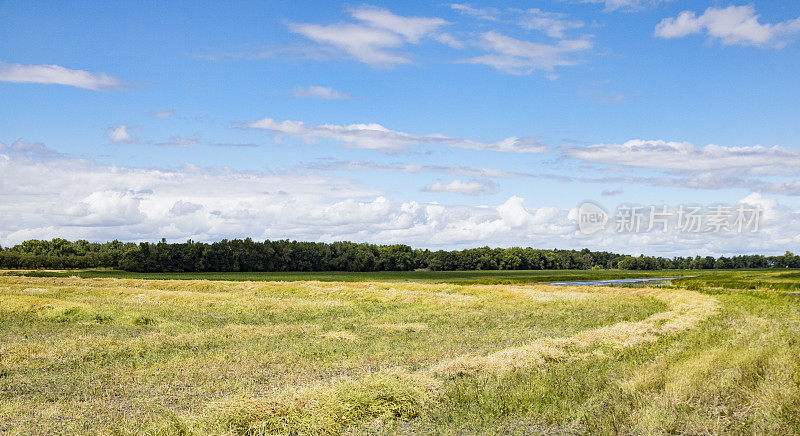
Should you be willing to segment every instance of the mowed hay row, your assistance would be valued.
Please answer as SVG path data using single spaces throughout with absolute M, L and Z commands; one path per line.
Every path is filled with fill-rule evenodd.
M 424 330 L 428 329 L 428 325 L 424 323 L 415 323 L 397 323 L 391 324 L 387 323 L 381 324 L 370 324 L 370 326 L 375 328 L 390 332 L 420 332 Z
M 108 279 L 42 278 L 0 277 L 0 282 L 11 285 L 4 293 L 15 294 L 45 295 L 77 302 L 94 303 L 112 303 L 116 306 L 139 306 L 144 305 L 183 308 L 188 310 L 222 306 L 232 309 L 240 308 L 283 310 L 294 308 L 309 308 L 346 305 L 351 303 L 332 295 L 332 299 L 321 299 L 302 291 L 301 285 L 295 293 L 291 289 L 274 283 L 224 282 L 214 282 L 202 280 L 160 280 Z M 39 286 L 31 289 L 30 285 Z
M 563 291 L 569 299 L 584 299 L 583 294 L 620 295 L 633 295 L 656 298 L 667 303 L 670 309 L 641 321 L 642 328 L 629 328 L 630 322 L 623 322 L 607 327 L 613 330 L 603 331 L 604 327 L 579 333 L 567 338 L 542 338 L 525 345 L 499 351 L 486 356 L 464 356 L 436 364 L 430 368 L 414 372 L 396 371 L 389 375 L 385 372 L 370 374 L 358 379 L 346 379 L 328 382 L 324 387 L 308 387 L 298 391 L 290 389 L 259 398 L 234 399 L 214 404 L 219 420 L 240 434 L 274 434 L 297 432 L 315 434 L 335 434 L 372 419 L 381 425 L 384 421 L 401 420 L 424 415 L 426 404 L 436 400 L 437 390 L 446 379 L 456 375 L 493 374 L 543 364 L 549 359 L 576 357 L 587 354 L 587 348 L 593 345 L 631 346 L 641 342 L 640 338 L 651 339 L 650 332 L 678 333 L 676 327 L 689 328 L 700 320 L 712 315 L 718 309 L 716 300 L 698 293 L 655 289 L 582 288 L 573 290 L 556 287 L 537 286 L 533 289 L 510 285 L 501 285 L 502 291 L 533 296 L 536 300 L 551 295 L 557 300 Z M 399 381 L 406 395 L 398 395 L 392 390 L 397 387 L 374 383 L 375 379 Z M 407 330 L 414 331 L 414 327 L 401 324 L 385 325 L 371 325 L 388 331 Z M 355 386 L 360 391 L 356 400 L 348 394 Z M 624 338 L 621 332 L 625 332 L 628 337 Z
M 37 422 L 26 424 L 31 432 L 57 432 L 56 421 L 68 418 L 69 411 L 82 406 L 88 411 L 81 424 L 93 428 L 88 416 L 105 416 L 100 432 L 111 433 L 118 407 L 155 418 L 154 426 L 164 422 L 151 408 L 157 405 L 204 433 L 286 433 L 285 429 L 306 429 L 310 433 L 338 432 L 366 420 L 386 421 L 410 419 L 423 414 L 446 378 L 426 369 L 443 359 L 480 354 L 529 342 L 534 337 L 552 339 L 623 320 L 638 321 L 666 307 L 652 296 L 608 289 L 512 285 L 469 285 L 397 283 L 275 282 L 214 282 L 198 280 L 142 280 L 0 277 L 0 301 L 15 301 L 16 312 L 7 312 L 9 323 L 0 332 L 4 337 L 0 386 L 21 409 L 36 409 L 56 397 L 60 405 L 52 409 L 52 420 L 37 414 Z M 51 301 L 60 311 L 79 307 L 83 314 L 76 318 L 53 319 L 33 310 Z M 26 418 L 18 413 L 7 421 L 19 423 Z M 131 419 L 124 419 L 120 429 L 132 425 Z M 83 399 L 94 398 L 90 406 Z
M 192 294 L 215 293 L 238 294 L 260 294 L 286 293 L 318 297 L 322 295 L 360 296 L 407 300 L 411 301 L 422 298 L 429 299 L 470 300 L 480 296 L 505 298 L 515 296 L 519 298 L 548 300 L 552 299 L 565 300 L 577 298 L 591 298 L 593 292 L 585 290 L 586 287 L 572 287 L 568 290 L 563 288 L 543 285 L 458 285 L 442 283 L 380 282 L 291 281 L 232 281 L 193 279 L 184 280 L 174 279 L 163 280 L 141 279 L 59 277 L 33 277 L 6 275 L 0 275 L 0 289 L 45 288 L 50 289 L 62 287 L 89 290 L 96 288 L 119 290 L 123 293 L 135 293 L 136 289 L 169 291 L 171 292 L 186 291 Z
M 0 283 L 9 289 L 2 293 L 32 295 L 69 300 L 77 306 L 91 304 L 112 304 L 116 306 L 160 306 L 186 309 L 275 310 L 310 309 L 351 305 L 358 302 L 405 303 L 418 303 L 427 305 L 452 306 L 482 305 L 487 303 L 512 304 L 516 301 L 533 302 L 545 302 L 558 301 L 569 302 L 600 299 L 599 294 L 585 289 L 570 291 L 543 286 L 495 285 L 477 285 L 461 286 L 445 284 L 298 281 L 294 282 L 232 282 L 201 280 L 153 280 L 98 278 L 91 279 L 0 276 Z
M 588 348 L 597 346 L 628 347 L 655 340 L 662 336 L 677 333 L 695 326 L 701 321 L 716 313 L 719 308 L 719 302 L 713 297 L 692 291 L 683 290 L 644 288 L 639 289 L 623 288 L 596 288 L 596 292 L 621 295 L 628 294 L 653 297 L 668 304 L 669 310 L 655 314 L 641 321 L 635 322 L 624 321 L 614 324 L 580 332 L 568 338 L 542 338 L 525 345 L 506 349 L 484 356 L 463 356 L 437 364 L 431 369 L 435 374 L 448 377 L 483 372 L 499 373 L 543 364 L 549 359 L 557 359 L 578 355 Z

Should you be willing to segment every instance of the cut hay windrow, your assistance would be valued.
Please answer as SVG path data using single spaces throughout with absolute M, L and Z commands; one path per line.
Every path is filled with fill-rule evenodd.
M 193 280 L 190 275 L 153 275 L 187 280 L 154 280 L 0 275 L 0 433 L 33 434 L 269 435 L 279 434 L 800 434 L 800 300 L 778 288 L 755 289 L 769 276 L 792 278 L 797 286 L 799 272 L 731 271 L 696 271 L 699 280 L 672 283 L 691 290 L 639 288 L 563 287 L 540 285 L 479 285 L 448 274 L 451 283 L 375 282 L 324 282 L 326 274 L 289 275 L 309 281 L 288 282 Z M 564 279 L 594 275 L 622 274 L 622 272 L 564 272 Z M 530 275 L 550 280 L 562 273 L 529 271 Z M 232 280 L 251 276 L 230 274 Z
M 582 354 L 591 347 L 604 346 L 623 348 L 654 341 L 663 336 L 678 333 L 693 327 L 718 311 L 719 303 L 714 297 L 687 290 L 647 288 L 608 288 L 598 287 L 591 290 L 600 293 L 628 294 L 653 297 L 667 304 L 670 310 L 658 313 L 638 322 L 625 321 L 614 324 L 580 332 L 568 338 L 541 338 L 519 347 L 508 348 L 483 356 L 463 356 L 436 364 L 432 369 L 435 374 L 446 377 L 483 372 L 500 373 L 521 368 L 527 368 L 543 364 L 549 359 L 558 359 Z
M 306 433 L 335 433 L 364 420 L 406 419 L 423 413 L 425 404 L 435 400 L 437 391 L 444 379 L 461 375 L 495 374 L 542 365 L 551 359 L 581 358 L 590 355 L 601 357 L 607 356 L 600 347 L 624 348 L 655 340 L 666 335 L 675 334 L 695 326 L 718 311 L 719 303 L 715 298 L 695 292 L 682 290 L 580 287 L 566 290 L 562 287 L 497 285 L 491 287 L 498 291 L 541 299 L 552 296 L 555 301 L 565 294 L 568 299 L 581 299 L 592 293 L 651 297 L 666 303 L 669 309 L 638 322 L 624 322 L 580 332 L 568 338 L 541 338 L 522 346 L 505 349 L 483 356 L 463 356 L 441 362 L 426 370 L 407 372 L 399 369 L 385 370 L 355 379 L 346 378 L 328 381 L 323 385 L 289 389 L 260 398 L 234 399 L 213 404 L 219 418 L 235 431 L 244 434 L 270 434 L 295 431 Z M 377 326 L 389 330 L 400 329 L 402 324 Z M 341 332 L 333 332 L 330 337 L 339 337 Z
M 428 325 L 423 323 L 397 323 L 395 324 L 372 324 L 369 326 L 379 329 L 391 332 L 405 331 L 418 332 L 428 329 Z

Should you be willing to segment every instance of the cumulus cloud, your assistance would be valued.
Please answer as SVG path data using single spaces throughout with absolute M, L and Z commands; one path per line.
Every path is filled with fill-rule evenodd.
M 174 215 L 179 216 L 183 216 L 192 214 L 199 211 L 203 209 L 203 205 L 181 200 L 177 200 L 170 209 L 169 212 Z
M 424 188 L 423 191 L 430 192 L 453 193 L 458 194 L 469 195 L 486 194 L 494 191 L 494 186 L 489 182 L 473 180 L 469 181 L 464 181 L 457 179 L 448 183 L 436 182 L 429 186 Z
M 125 89 L 128 85 L 124 80 L 113 77 L 103 73 L 94 73 L 81 70 L 75 70 L 56 65 L 36 65 L 12 64 L 0 62 L 0 81 L 18 83 L 59 84 L 97 91 L 111 91 Z
M 433 17 L 407 17 L 396 15 L 385 9 L 368 6 L 351 9 L 350 15 L 361 23 L 323 25 L 303 23 L 289 23 L 291 32 L 300 34 L 316 42 L 342 51 L 351 57 L 363 63 L 380 66 L 390 66 L 411 62 L 409 56 L 393 51 L 407 43 L 418 44 L 422 38 L 430 35 L 440 27 L 448 23 L 444 19 Z
M 379 193 L 372 189 L 362 187 L 350 179 L 290 173 L 266 173 L 255 171 L 236 171 L 225 168 L 203 168 L 188 164 L 180 168 L 166 169 L 151 169 L 103 165 L 89 160 L 65 157 L 56 153 L 45 159 L 34 151 L 11 153 L 5 148 L 0 154 L 0 193 L 7 201 L 0 203 L 0 240 L 3 246 L 33 237 L 62 237 L 96 239 L 155 239 L 166 238 L 209 240 L 235 236 L 272 237 L 277 238 L 294 232 L 299 239 L 316 237 L 326 228 L 325 220 L 303 226 L 304 230 L 293 231 L 308 210 L 323 208 L 331 203 L 353 198 L 376 197 Z
M 121 143 L 136 144 L 140 141 L 138 139 L 131 135 L 130 130 L 134 130 L 136 128 L 134 127 L 127 126 L 123 124 L 116 127 L 109 127 L 106 131 L 106 135 L 109 141 L 113 143 Z
M 800 239 L 800 213 L 776 200 L 759 193 L 744 195 L 741 201 L 764 208 L 764 219 L 759 232 L 739 235 L 711 234 L 696 235 L 675 233 L 615 234 L 609 230 L 590 238 L 578 234 L 574 209 L 532 204 L 520 195 L 512 195 L 502 202 L 480 206 L 394 201 L 386 193 L 364 187 L 350 179 L 295 172 L 271 173 L 200 167 L 188 164 L 182 167 L 157 169 L 104 165 L 89 160 L 66 157 L 54 152 L 42 159 L 40 147 L 21 147 L 13 154 L 5 146 L 0 153 L 0 193 L 6 201 L 0 202 L 0 245 L 9 246 L 26 239 L 60 237 L 95 240 L 186 240 L 209 241 L 235 237 L 280 238 L 330 242 L 340 240 L 367 241 L 377 243 L 406 243 L 417 247 L 452 248 L 483 246 L 531 246 L 541 248 L 584 248 L 665 255 L 724 254 L 746 252 L 778 253 L 796 247 Z M 614 205 L 605 205 L 607 210 L 614 210 Z
M 178 169 L 144 169 L 103 165 L 86 160 L 62 157 L 55 160 L 41 160 L 30 156 L 0 154 L 3 170 L 0 174 L 0 194 L 11 200 L 0 205 L 0 240 L 5 246 L 24 239 L 60 236 L 72 238 L 141 240 L 176 239 L 214 240 L 229 237 L 281 238 L 288 237 L 306 240 L 350 240 L 381 242 L 401 242 L 419 245 L 442 246 L 461 242 L 471 244 L 506 238 L 512 228 L 520 230 L 519 219 L 505 212 L 504 219 L 496 209 L 391 201 L 383 194 L 361 187 L 349 179 L 290 173 L 274 174 L 187 165 Z M 572 225 L 565 221 L 552 223 L 568 232 Z M 513 239 L 520 240 L 519 232 L 514 232 Z
M 511 137 L 495 142 L 488 143 L 434 133 L 423 135 L 414 134 L 390 130 L 379 124 L 374 123 L 366 124 L 337 125 L 329 124 L 315 126 L 306 124 L 301 121 L 277 121 L 271 118 L 265 118 L 259 121 L 235 123 L 239 127 L 263 130 L 276 134 L 313 140 L 322 138 L 335 140 L 351 147 L 370 149 L 386 152 L 394 152 L 401 151 L 410 146 L 433 145 L 476 150 L 522 153 L 542 153 L 547 151 L 547 146 L 539 142 L 537 137 Z
M 140 200 L 132 191 L 118 190 L 104 190 L 94 192 L 81 199 L 74 205 L 66 208 L 60 224 L 66 226 L 77 226 L 100 227 L 133 225 L 141 222 L 146 217 L 139 208 Z
M 329 87 L 317 86 L 308 86 L 306 87 L 297 87 L 290 92 L 290 96 L 297 98 L 306 98 L 330 100 L 344 100 L 352 98 L 349 94 L 335 90 Z
M 786 45 L 793 36 L 800 32 L 800 17 L 790 20 L 773 24 L 760 22 L 761 17 L 757 14 L 753 5 L 731 6 L 723 8 L 711 7 L 699 16 L 693 11 L 683 11 L 676 17 L 664 18 L 655 28 L 655 35 L 662 38 L 678 38 L 693 34 L 705 33 L 710 39 L 718 40 L 724 45 L 754 46 L 765 48 L 780 48 Z
M 523 198 L 517 196 L 513 196 L 504 203 L 497 207 L 500 218 L 512 228 L 520 227 L 534 218 L 531 214 L 525 207 Z
M 573 55 L 590 50 L 593 46 L 590 39 L 563 39 L 553 44 L 538 43 L 520 40 L 491 31 L 480 35 L 481 45 L 491 53 L 465 60 L 461 62 L 487 65 L 504 72 L 517 75 L 526 75 L 538 70 L 552 72 L 556 67 L 577 65 L 582 62 Z

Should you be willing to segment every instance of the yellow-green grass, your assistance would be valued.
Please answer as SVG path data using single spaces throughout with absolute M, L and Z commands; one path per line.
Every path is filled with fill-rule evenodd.
M 362 283 L 158 281 L 103 279 L 0 277 L 0 421 L 5 429 L 21 433 L 88 430 L 142 432 L 175 419 L 214 417 L 212 404 L 238 397 L 256 398 L 293 389 L 313 389 L 344 377 L 350 379 L 394 369 L 413 372 L 462 355 L 487 353 L 523 344 L 540 337 L 566 337 L 580 331 L 622 321 L 637 321 L 665 309 L 656 299 L 544 288 L 538 290 L 516 287 Z
M 468 271 L 403 271 L 357 272 L 332 271 L 328 272 L 205 272 L 183 273 L 138 273 L 107 269 L 90 269 L 86 270 L 2 270 L 0 275 L 18 275 L 34 277 L 60 277 L 140 279 L 149 280 L 208 280 L 231 281 L 328 281 L 361 282 L 393 281 L 427 283 L 482 284 L 527 284 L 555 282 L 658 277 L 678 277 L 672 283 L 692 289 L 719 288 L 742 290 L 770 289 L 784 291 L 800 291 L 800 269 L 787 269 L 687 270 L 683 269 L 642 271 L 610 269 L 594 270 L 490 270 Z
M 594 433 L 617 434 L 800 433 L 800 316 L 798 299 L 775 292 L 748 292 L 667 287 L 657 289 L 391 283 L 277 282 L 0 277 L 0 433 L 23 434 L 376 434 L 479 434 Z
M 410 433 L 455 434 L 460 432 L 484 434 L 742 434 L 787 435 L 800 434 L 800 307 L 796 298 L 777 294 L 726 292 L 713 290 L 714 297 L 720 302 L 720 312 L 681 334 L 614 351 L 605 356 L 590 356 L 582 360 L 555 360 L 532 371 L 516 371 L 502 375 L 486 374 L 461 379 L 446 385 L 431 413 L 436 419 L 414 421 L 406 428 Z

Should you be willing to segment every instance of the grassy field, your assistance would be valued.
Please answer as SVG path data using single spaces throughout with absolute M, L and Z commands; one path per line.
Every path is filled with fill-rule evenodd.
M 798 271 L 522 271 L 373 273 L 302 273 L 147 275 L 107 271 L 0 273 L 0 434 L 466 434 L 800 434 L 800 300 L 793 292 L 800 280 Z M 695 275 L 657 288 L 564 287 L 508 284 L 587 279 Z
M 601 270 L 596 271 L 578 270 L 513 270 L 501 271 L 497 270 L 477 271 L 398 271 L 376 272 L 232 272 L 186 273 L 140 273 L 112 270 L 77 270 L 73 271 L 8 271 L 4 274 L 14 274 L 32 277 L 67 277 L 74 276 L 82 278 L 115 278 L 161 280 L 202 280 L 245 281 L 342 281 L 346 282 L 379 281 L 398 281 L 434 283 L 485 284 L 519 284 L 549 282 L 564 280 L 581 280 L 631 278 L 662 276 L 681 276 L 694 275 L 695 272 L 683 270 L 643 271 Z
M 68 277 L 161 280 L 263 281 L 287 281 L 398 282 L 472 284 L 529 284 L 568 281 L 658 277 L 682 277 L 673 284 L 695 289 L 717 287 L 746 290 L 767 289 L 790 291 L 800 290 L 800 270 L 755 269 L 751 270 L 668 270 L 646 271 L 611 270 L 512 270 L 466 271 L 402 271 L 380 272 L 243 272 L 177 273 L 139 273 L 103 269 L 97 270 L 54 271 L 5 271 L 0 274 L 33 277 L 64 278 Z

